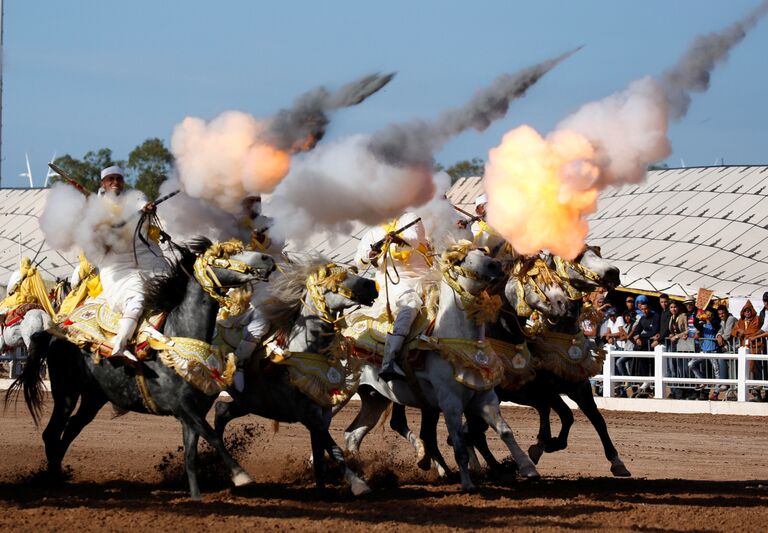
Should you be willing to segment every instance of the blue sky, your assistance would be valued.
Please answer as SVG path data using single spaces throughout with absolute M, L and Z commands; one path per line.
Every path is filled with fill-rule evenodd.
M 28 153 L 37 185 L 43 184 L 46 163 L 54 152 L 80 157 L 88 150 L 109 146 L 120 159 L 147 137 L 169 138 L 174 126 L 188 114 L 208 118 L 232 108 L 264 117 L 289 104 L 295 96 L 319 84 L 335 86 L 372 71 L 398 71 L 397 77 L 383 91 L 357 107 L 333 115 L 328 138 L 373 131 L 392 122 L 437 115 L 442 109 L 463 103 L 473 92 L 503 72 L 511 72 L 579 45 L 585 48 L 555 69 L 512 106 L 508 115 L 483 133 L 469 131 L 450 142 L 436 157 L 444 165 L 475 156 L 484 158 L 507 131 L 525 122 L 544 132 L 582 104 L 624 88 L 633 79 L 660 72 L 673 63 L 697 34 L 718 30 L 758 4 L 757 0 L 540 1 L 535 2 L 423 0 L 372 2 L 351 1 L 292 1 L 100 0 L 5 0 L 2 186 L 26 186 L 24 152 Z M 674 152 L 667 162 L 672 166 L 710 165 L 722 157 L 727 164 L 768 164 L 768 64 L 768 19 L 761 21 L 714 74 L 709 92 L 695 96 L 689 115 L 669 130 Z

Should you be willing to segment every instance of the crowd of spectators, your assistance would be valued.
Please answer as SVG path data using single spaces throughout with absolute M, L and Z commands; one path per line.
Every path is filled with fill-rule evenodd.
M 627 293 L 614 293 L 609 301 L 605 294 L 597 294 L 590 302 L 598 312 L 599 324 L 589 325 L 584 322 L 582 328 L 587 336 L 594 337 L 597 343 L 611 346 L 615 350 L 624 352 L 651 351 L 661 344 L 667 352 L 686 352 L 692 354 L 690 358 L 666 358 L 665 377 L 708 379 L 728 379 L 735 376 L 735 360 L 698 357 L 694 354 L 735 353 L 739 346 L 748 346 L 751 353 L 765 354 L 768 334 L 768 291 L 763 296 L 763 308 L 758 312 L 749 300 L 744 305 L 738 318 L 732 315 L 726 305 L 718 304 L 699 310 L 694 299 L 673 300 L 666 294 L 660 294 L 658 298 Z M 714 399 L 736 397 L 727 384 L 671 386 L 668 397 L 678 399 Z M 615 359 L 615 376 L 653 376 L 652 359 L 636 357 L 626 353 Z M 614 396 L 648 397 L 652 392 L 652 382 L 639 383 L 626 383 L 615 386 Z M 768 369 L 763 361 L 749 361 L 750 379 L 768 379 Z M 768 395 L 756 389 L 750 391 L 753 401 L 768 401 Z M 624 296 L 621 301 L 616 296 Z

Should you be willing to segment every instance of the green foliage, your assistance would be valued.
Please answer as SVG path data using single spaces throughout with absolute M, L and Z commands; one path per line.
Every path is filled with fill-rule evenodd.
M 91 151 L 87 152 L 81 160 L 73 157 L 68 154 L 58 158 L 54 162 L 66 172 L 68 177 L 81 185 L 86 189 L 92 192 L 96 192 L 100 184 L 100 173 L 103 168 L 113 165 L 122 165 L 123 161 L 117 161 L 112 159 L 112 151 L 108 148 L 102 148 L 95 152 Z M 63 181 L 55 175 L 51 181 Z
M 480 158 L 473 158 L 470 160 L 465 160 L 457 162 L 452 165 L 445 170 L 447 174 L 451 177 L 451 184 L 455 183 L 459 178 L 474 176 L 483 176 L 484 172 L 485 164 L 484 160 Z
M 100 187 L 100 173 L 103 168 L 114 165 L 122 166 L 126 173 L 126 181 L 128 186 L 142 191 L 151 202 L 158 197 L 160 185 L 170 173 L 173 161 L 172 155 L 159 138 L 152 138 L 146 140 L 131 151 L 127 162 L 113 159 L 111 149 L 103 148 L 95 152 L 91 150 L 85 154 L 82 159 L 77 159 L 68 154 L 58 158 L 54 162 L 66 172 L 68 177 L 80 184 L 86 189 L 95 193 Z M 64 181 L 57 177 L 53 177 L 51 181 Z
M 166 180 L 172 168 L 173 156 L 160 139 L 152 138 L 146 140 L 129 153 L 127 168 L 135 188 L 141 190 L 147 196 L 148 200 L 153 201 L 158 197 L 160 185 Z

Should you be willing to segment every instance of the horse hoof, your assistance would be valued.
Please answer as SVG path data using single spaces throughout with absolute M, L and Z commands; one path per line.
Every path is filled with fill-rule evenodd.
M 372 491 L 368 485 L 360 479 L 353 479 L 350 484 L 352 492 L 354 496 L 359 497 L 371 493 Z
M 543 454 L 542 448 L 538 445 L 531 445 L 528 450 L 528 454 L 531 460 L 534 464 L 538 464 L 540 459 Z
M 432 461 L 429 456 L 425 454 L 417 460 L 417 465 L 421 470 L 428 471 L 431 469 L 432 465 Z
M 474 484 L 470 483 L 468 484 L 462 484 L 462 487 L 461 492 L 465 494 L 474 494 L 478 492 L 477 488 Z
M 540 475 L 534 466 L 532 464 L 529 466 L 525 466 L 520 469 L 520 473 L 523 478 L 530 480 L 536 480 L 540 479 Z
M 617 465 L 612 465 L 611 470 L 612 474 L 616 477 L 632 477 L 630 472 L 622 463 Z
M 235 487 L 243 487 L 254 483 L 254 481 L 245 471 L 241 471 L 234 475 L 232 478 L 233 483 Z

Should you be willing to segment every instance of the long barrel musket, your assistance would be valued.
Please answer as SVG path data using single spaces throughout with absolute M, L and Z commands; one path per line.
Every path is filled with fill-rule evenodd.
M 370 245 L 372 250 L 380 250 L 384 244 L 386 240 L 397 236 L 406 230 L 410 228 L 418 223 L 422 220 L 421 217 L 415 218 L 415 220 L 396 230 L 388 233 L 385 237 Z
M 66 182 L 74 187 L 84 195 L 87 197 L 92 193 L 86 189 L 79 183 L 68 176 L 66 172 L 53 162 L 51 162 L 47 165 Z
M 485 219 L 483 215 L 473 215 L 466 211 L 454 205 L 451 206 L 458 212 L 465 215 L 465 216 L 469 217 L 468 220 L 462 221 L 468 226 L 477 221 Z

